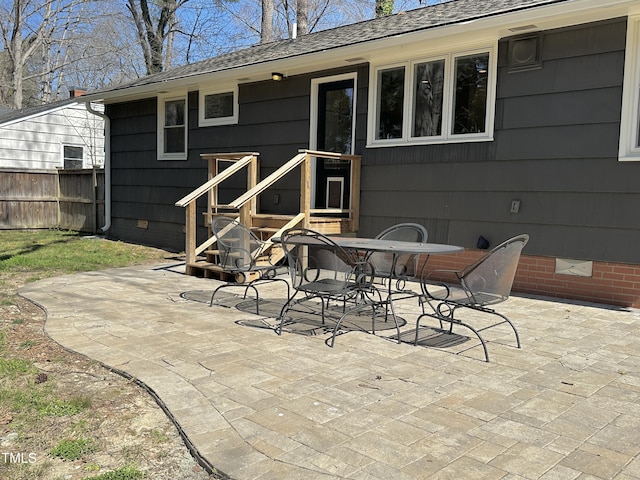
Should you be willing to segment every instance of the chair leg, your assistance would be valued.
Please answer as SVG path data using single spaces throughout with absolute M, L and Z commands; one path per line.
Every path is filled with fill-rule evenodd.
M 286 312 L 290 309 L 293 304 L 295 298 L 299 292 L 297 289 L 296 291 L 285 303 L 282 308 L 280 314 L 278 318 L 279 322 L 276 332 L 279 335 L 281 335 L 285 316 Z
M 230 285 L 224 284 L 226 285 L 221 285 L 216 288 L 213 292 L 211 297 L 209 306 L 211 307 L 213 304 L 214 298 L 218 291 L 227 287 L 232 286 Z
M 374 320 L 375 322 L 375 309 L 373 304 L 362 304 L 353 308 L 342 314 L 342 315 L 334 327 L 331 339 L 329 345 L 332 349 L 335 342 L 335 338 L 340 327 L 343 321 L 348 315 L 367 307 L 371 307 L 373 311 Z
M 486 313 L 491 313 L 500 317 L 504 320 L 503 321 L 499 323 L 507 323 L 512 329 L 515 337 L 516 343 L 517 348 L 521 348 L 521 345 L 519 335 L 517 330 L 514 324 L 504 315 L 499 313 L 494 310 L 490 310 L 492 311 Z
M 458 325 L 464 326 L 473 332 L 477 336 L 481 343 L 484 353 L 486 362 L 489 362 L 489 356 L 487 347 L 485 341 L 477 330 L 473 327 L 465 323 L 458 320 L 449 320 L 445 319 L 445 321 L 450 321 L 451 325 L 450 326 L 450 333 L 451 333 L 454 321 Z
M 486 342 L 475 328 L 453 317 L 455 309 L 454 307 L 447 316 L 441 313 L 441 309 L 439 304 L 436 314 L 423 313 L 423 314 L 419 316 L 416 322 L 416 328 L 414 342 L 414 346 L 418 346 L 418 333 L 421 319 L 426 316 L 438 319 L 442 328 L 442 321 L 448 322 L 450 326 L 449 331 L 450 335 L 452 332 L 453 324 L 459 325 L 467 328 L 475 334 L 479 340 L 483 349 L 486 362 L 489 362 L 489 356 Z M 452 306 L 448 305 L 449 309 Z
M 394 320 L 395 325 L 396 327 L 398 340 L 398 344 L 401 344 L 400 329 L 395 310 L 391 296 L 390 296 L 388 300 L 388 304 L 389 304 L 391 310 L 391 314 Z

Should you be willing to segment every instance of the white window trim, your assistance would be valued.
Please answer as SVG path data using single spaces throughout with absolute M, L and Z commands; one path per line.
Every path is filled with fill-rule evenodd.
M 62 142 L 60 145 L 60 149 L 61 163 L 63 169 L 64 167 L 66 158 L 64 152 L 66 147 L 75 147 L 82 148 L 82 167 L 80 168 L 85 168 L 86 155 L 88 149 L 86 145 L 80 143 Z
M 408 59 L 403 62 L 372 65 L 370 70 L 368 112 L 367 148 L 396 146 L 494 141 L 495 110 L 497 77 L 497 41 L 479 48 L 442 53 Z M 454 91 L 453 76 L 456 58 L 479 53 L 489 53 L 486 122 L 486 131 L 478 134 L 451 134 L 451 126 L 453 111 L 453 95 Z M 413 89 L 414 69 L 416 64 L 445 59 L 445 76 L 444 99 L 442 114 L 442 135 L 429 137 L 411 137 L 413 117 Z M 401 138 L 389 139 L 376 139 L 375 134 L 377 126 L 377 111 L 378 71 L 405 66 L 405 94 L 403 110 L 403 134 Z
M 199 86 L 199 106 L 198 110 L 199 114 L 199 118 L 198 127 L 238 124 L 238 113 L 239 109 L 238 98 L 238 86 L 236 85 L 222 87 L 210 88 Z M 225 117 L 210 119 L 205 118 L 205 97 L 208 95 L 222 94 L 225 93 L 233 93 L 233 115 Z
M 352 134 L 351 143 L 352 148 L 350 154 L 353 154 L 355 147 L 355 138 L 357 114 L 357 95 L 358 85 L 356 72 L 351 72 L 346 74 L 336 75 L 327 77 L 315 78 L 311 80 L 310 122 L 309 144 L 311 150 L 317 149 L 317 133 L 318 123 L 317 119 L 318 113 L 318 96 L 320 84 L 337 82 L 350 79 L 354 80 L 353 105 Z
M 637 57 L 640 53 L 640 15 L 628 17 L 623 88 L 621 118 L 618 161 L 640 161 L 640 148 L 638 144 L 638 132 L 640 112 L 640 62 Z
M 186 92 L 183 93 L 177 93 L 163 95 L 159 95 L 157 98 L 158 103 L 157 110 L 157 160 L 187 160 L 188 142 L 188 96 Z M 167 101 L 171 101 L 174 100 L 184 100 L 185 104 L 185 124 L 184 138 L 185 152 L 168 153 L 164 152 L 164 137 L 165 105 Z

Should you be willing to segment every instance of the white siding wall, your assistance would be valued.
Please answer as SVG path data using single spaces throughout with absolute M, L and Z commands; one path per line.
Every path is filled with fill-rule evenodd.
M 99 117 L 88 112 L 84 104 L 71 103 L 66 106 L 0 125 L 0 168 L 37 169 L 54 169 L 63 167 L 63 145 L 83 146 L 83 167 L 104 166 L 104 121 Z M 94 110 L 103 111 L 103 105 L 94 105 Z

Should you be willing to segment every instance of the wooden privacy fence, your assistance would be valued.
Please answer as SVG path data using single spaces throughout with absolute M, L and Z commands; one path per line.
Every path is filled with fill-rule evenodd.
M 75 231 L 95 233 L 104 223 L 104 171 L 100 169 L 66 170 L 32 170 L 0 169 L 0 229 L 27 229 L 58 228 Z

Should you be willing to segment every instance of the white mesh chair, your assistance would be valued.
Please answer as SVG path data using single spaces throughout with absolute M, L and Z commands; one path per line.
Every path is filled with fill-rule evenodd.
M 485 360 L 490 361 L 486 343 L 480 332 L 498 325 L 509 324 L 515 336 L 516 346 L 520 349 L 520 339 L 515 325 L 504 315 L 494 310 L 492 306 L 508 299 L 510 295 L 521 252 L 530 238 L 526 233 L 507 240 L 494 248 L 474 263 L 459 271 L 449 273 L 455 274 L 458 288 L 454 290 L 448 284 L 438 283 L 439 286 L 444 288 L 444 294 L 438 295 L 432 294 L 433 285 L 428 279 L 435 274 L 442 274 L 443 270 L 433 271 L 424 276 L 421 283 L 423 294 L 420 298 L 423 312 L 417 319 L 414 345 L 418 344 L 420 321 L 426 317 L 431 317 L 439 320 L 441 327 L 443 322 L 449 322 L 449 333 L 452 333 L 454 324 L 466 327 L 478 337 L 484 350 Z M 496 323 L 476 329 L 468 323 L 458 318 L 457 314 L 465 309 L 469 309 L 497 316 L 501 319 Z

